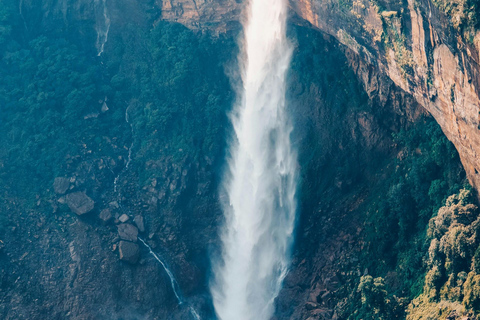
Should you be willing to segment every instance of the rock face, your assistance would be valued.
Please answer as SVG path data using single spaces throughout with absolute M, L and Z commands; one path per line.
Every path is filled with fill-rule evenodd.
M 136 215 L 134 219 L 134 221 L 138 228 L 141 233 L 145 232 L 145 228 L 143 216 L 139 215 Z
M 68 189 L 70 185 L 70 181 L 68 178 L 62 177 L 56 177 L 53 185 L 55 193 L 60 194 L 65 194 Z
M 230 0 L 223 0 L 219 2 L 200 1 L 170 0 L 163 0 L 161 7 L 161 19 L 178 22 L 192 28 L 210 28 L 213 26 L 219 32 L 224 32 L 232 28 L 233 26 L 238 27 L 243 6 L 238 2 Z
M 347 55 L 356 65 L 355 71 L 363 83 L 367 92 L 382 95 L 378 90 L 382 75 L 386 75 L 399 87 L 412 96 L 436 119 L 447 137 L 456 146 L 470 182 L 478 190 L 480 183 L 480 71 L 479 63 L 480 31 L 472 30 L 463 34 L 456 30 L 445 14 L 437 9 L 432 1 L 424 0 L 417 3 L 412 0 L 401 2 L 362 0 L 344 3 L 332 0 L 290 0 L 291 13 L 298 22 L 302 24 L 306 22 L 318 30 L 334 37 L 345 46 Z M 221 32 L 239 20 L 243 4 L 232 0 L 217 2 L 203 2 L 183 0 L 168 0 L 162 2 L 162 19 L 179 22 L 191 28 L 214 28 Z
M 85 192 L 79 192 L 81 191 L 72 193 L 66 195 L 66 202 L 70 209 L 78 215 L 83 215 L 93 210 L 94 206 L 94 202 L 91 198 L 87 196 Z
M 138 261 L 139 255 L 139 247 L 137 244 L 130 242 L 124 241 L 120 241 L 118 247 L 120 260 L 121 260 L 134 264 Z
M 102 221 L 107 222 L 109 222 L 113 217 L 111 213 L 110 208 L 109 210 L 108 208 L 101 211 L 99 217 Z
M 418 4 L 411 0 L 402 4 L 385 1 L 376 4 L 372 0 L 356 1 L 348 8 L 344 8 L 333 1 L 301 0 L 291 2 L 293 10 L 301 17 L 320 30 L 333 36 L 361 58 L 366 67 L 355 70 L 365 85 L 367 92 L 372 90 L 372 79 L 368 78 L 367 68 L 373 68 L 386 75 L 398 86 L 411 95 L 436 119 L 447 137 L 456 146 L 470 182 L 478 189 L 480 185 L 480 111 L 479 42 L 471 42 L 464 39 L 464 35 L 454 31 L 446 16 L 429 1 L 423 0 Z M 475 39 L 479 37 L 480 32 L 476 31 Z
M 121 239 L 134 242 L 137 241 L 138 231 L 138 230 L 134 225 L 124 223 L 117 226 L 118 230 L 118 233 Z

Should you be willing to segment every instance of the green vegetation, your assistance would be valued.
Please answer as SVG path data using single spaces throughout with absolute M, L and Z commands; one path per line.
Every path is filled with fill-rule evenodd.
M 112 125 L 111 116 L 99 117 L 100 106 L 99 101 L 109 94 L 111 88 L 99 80 L 101 71 L 99 66 L 85 56 L 76 46 L 61 38 L 53 40 L 42 36 L 24 43 L 17 43 L 12 38 L 8 39 L 7 49 L 2 53 L 0 63 L 0 106 L 0 116 L 2 123 L 0 130 L 0 157 L 2 164 L 0 171 L 1 183 L 11 189 L 25 194 L 42 192 L 49 187 L 55 176 L 62 174 L 74 156 L 102 149 L 105 153 L 109 147 L 99 138 L 103 135 L 115 136 L 122 128 L 120 124 Z
M 413 300 L 409 307 L 407 320 L 431 319 L 445 319 L 452 314 L 457 314 L 458 316 L 478 314 L 480 310 L 480 239 L 478 235 L 480 228 L 480 220 L 478 207 L 474 204 L 475 200 L 470 190 L 464 189 L 457 194 L 450 196 L 447 200 L 445 205 L 439 209 L 437 215 L 430 220 L 427 236 L 429 243 L 428 255 L 426 259 L 427 272 L 422 295 Z
M 18 192 L 33 200 L 35 195 L 48 193 L 54 178 L 72 171 L 80 161 L 96 159 L 115 159 L 120 155 L 125 158 L 127 148 L 134 138 L 136 158 L 140 163 L 166 156 L 161 150 L 169 148 L 168 154 L 177 160 L 187 158 L 193 161 L 222 154 L 225 137 L 226 112 L 231 104 L 231 88 L 223 66 L 235 50 L 234 42 L 195 33 L 180 25 L 162 22 L 158 24 L 147 34 L 131 34 L 133 40 L 147 44 L 138 48 L 113 48 L 111 60 L 103 67 L 99 59 L 88 50 L 79 48 L 71 34 L 61 32 L 55 37 L 40 36 L 31 39 L 22 26 L 21 19 L 11 3 L 3 0 L 0 7 L 0 119 L 0 184 L 4 191 Z M 130 127 L 125 121 L 125 111 L 129 105 L 129 115 L 135 136 L 130 136 Z M 155 173 L 145 171 L 145 165 L 137 167 L 141 176 L 147 177 Z M 101 112 L 101 106 L 106 96 L 109 111 Z
M 137 153 L 144 159 L 156 159 L 159 151 L 170 147 L 169 153 L 178 160 L 188 156 L 196 160 L 205 156 L 218 155 L 224 147 L 225 135 L 224 126 L 227 122 L 226 111 L 231 108 L 232 98 L 231 86 L 225 74 L 223 65 L 235 48 L 232 41 L 211 38 L 207 36 L 199 36 L 179 24 L 160 23 L 151 31 L 148 41 L 148 50 L 151 55 L 151 63 L 143 65 L 137 62 L 137 68 L 143 71 L 139 79 L 139 99 L 144 106 L 142 111 L 134 115 L 134 131 L 143 140 Z
M 401 20 L 394 15 L 395 11 L 390 12 L 383 12 L 382 17 L 383 30 L 382 37 L 382 42 L 384 47 L 393 51 L 395 60 L 399 67 L 402 75 L 407 80 L 409 75 L 413 75 L 414 71 L 413 67 L 414 65 L 413 56 L 407 44 L 407 38 L 401 30 Z M 387 60 L 392 59 L 388 55 Z M 389 54 L 388 50 L 386 54 Z
M 437 270 L 429 271 L 424 262 L 429 246 L 430 232 L 425 228 L 448 196 L 459 191 L 465 182 L 464 172 L 460 166 L 458 156 L 453 146 L 445 137 L 436 123 L 431 119 L 421 119 L 408 130 L 404 130 L 395 135 L 394 139 L 401 148 L 388 179 L 383 183 L 379 187 L 364 205 L 367 215 L 367 219 L 364 231 L 366 246 L 363 252 L 362 267 L 370 274 L 363 277 L 357 285 L 358 291 L 351 293 L 351 301 L 357 302 L 346 307 L 343 314 L 350 319 L 404 319 L 407 304 L 424 292 L 423 286 L 426 281 L 437 281 Z M 375 279 L 369 275 L 376 275 Z
M 462 32 L 469 33 L 473 33 L 480 28 L 480 2 L 477 0 L 433 0 L 434 5 L 438 7 L 442 11 L 450 18 L 453 25 L 456 29 Z

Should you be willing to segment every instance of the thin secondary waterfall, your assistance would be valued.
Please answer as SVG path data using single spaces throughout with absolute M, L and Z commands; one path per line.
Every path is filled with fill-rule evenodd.
M 97 13 L 96 31 L 97 33 L 96 47 L 98 52 L 97 56 L 101 56 L 104 51 L 104 48 L 107 41 L 111 22 L 109 17 L 107 13 L 106 0 L 95 0 L 96 7 L 101 14 Z
M 292 51 L 291 45 L 286 36 L 286 25 L 287 5 L 285 0 L 250 0 L 247 21 L 244 26 L 243 53 L 240 59 L 243 87 L 241 102 L 234 111 L 232 118 L 235 136 L 231 148 L 231 158 L 229 162 L 229 171 L 224 180 L 224 185 L 229 201 L 224 207 L 226 222 L 222 233 L 223 255 L 221 261 L 214 266 L 215 278 L 211 287 L 215 310 L 220 320 L 269 320 L 274 312 L 274 300 L 278 294 L 289 265 L 290 250 L 295 220 L 296 200 L 296 154 L 292 149 L 290 138 L 292 129 L 285 111 L 285 80 Z
M 184 304 L 184 300 L 179 291 L 179 286 L 172 272 L 171 271 L 162 260 L 143 239 L 139 237 L 138 240 L 148 249 L 150 254 L 160 263 L 167 274 L 170 280 L 171 286 L 179 305 L 180 305 Z M 190 313 L 195 320 L 201 320 L 200 316 L 199 315 L 193 306 L 189 305 L 188 304 L 188 308 Z

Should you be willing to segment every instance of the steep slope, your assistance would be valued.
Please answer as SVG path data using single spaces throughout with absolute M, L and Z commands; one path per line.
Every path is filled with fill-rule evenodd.
M 139 246 L 139 261 L 132 265 L 120 260 L 120 216 L 128 214 L 127 224 L 135 226 L 132 218 L 142 216 L 146 229 L 138 232 L 169 264 L 184 295 L 206 317 L 214 316 L 208 289 L 210 267 L 208 258 L 219 250 L 218 227 L 222 219 L 218 196 L 218 177 L 223 169 L 225 145 L 230 128 L 226 116 L 234 101 L 230 80 L 239 76 L 233 71 L 240 4 L 227 2 L 205 2 L 105 1 L 111 24 L 104 52 L 98 57 L 96 27 L 105 25 L 97 6 L 103 1 L 24 1 L 2 0 L 10 14 L 2 16 L 0 34 L 3 78 L 0 93 L 2 128 L 0 153 L 1 212 L 0 277 L 0 313 L 4 319 L 41 318 L 135 318 L 184 319 L 190 314 L 177 304 L 167 276 L 144 247 Z M 375 316 L 375 309 L 361 303 L 360 279 L 385 278 L 386 301 L 396 301 L 395 307 L 381 312 L 403 316 L 407 307 L 403 303 L 423 291 L 426 228 L 429 220 L 445 198 L 462 187 L 464 177 L 457 154 L 415 98 L 392 80 L 390 74 L 365 54 L 353 42 L 347 47 L 325 33 L 291 25 L 289 33 L 296 40 L 289 87 L 290 112 L 295 125 L 294 140 L 299 152 L 301 166 L 300 209 L 294 263 L 277 302 L 278 319 L 338 318 Z M 63 193 L 84 193 L 95 202 L 93 210 L 80 217 L 66 205 Z M 66 190 L 56 183 L 54 178 L 66 178 Z M 201 32 L 192 31 L 180 25 L 162 20 L 175 20 Z

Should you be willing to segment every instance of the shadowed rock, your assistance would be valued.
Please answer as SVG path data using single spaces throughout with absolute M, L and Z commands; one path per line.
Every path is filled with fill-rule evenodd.
M 137 244 L 130 242 L 124 241 L 120 241 L 118 246 L 119 250 L 119 256 L 120 260 L 128 262 L 134 264 L 138 261 L 139 255 L 139 247 Z
M 101 211 L 99 217 L 102 221 L 107 222 L 108 222 L 112 219 L 112 215 L 110 209 L 109 210 L 108 208 Z
M 137 215 L 134 217 L 134 221 L 138 228 L 141 233 L 145 232 L 145 229 L 143 216 L 139 215 Z
M 134 226 L 130 224 L 121 224 L 117 226 L 118 230 L 118 233 L 121 239 L 134 242 L 137 241 L 138 231 L 138 229 Z
M 78 215 L 82 215 L 87 213 L 94 209 L 94 201 L 83 192 L 78 191 L 80 192 L 77 192 L 71 193 L 66 196 L 66 202 L 69 207 L 72 211 Z

